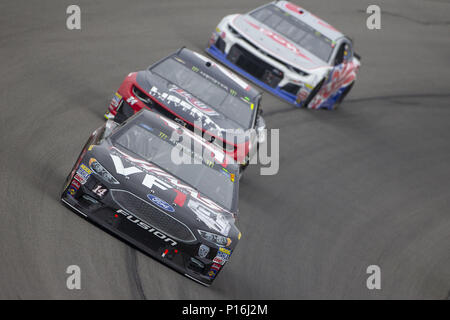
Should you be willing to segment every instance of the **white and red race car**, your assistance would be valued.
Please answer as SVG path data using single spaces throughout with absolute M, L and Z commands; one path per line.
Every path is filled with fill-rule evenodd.
M 351 89 L 356 79 L 356 75 L 360 65 L 360 56 L 354 53 L 351 39 L 347 37 L 330 25 L 316 16 L 302 8 L 287 1 L 276 1 L 260 7 L 246 14 L 235 14 L 224 17 L 212 34 L 206 52 L 230 68 L 239 73 L 273 94 L 298 107 L 307 107 L 313 109 L 335 109 Z

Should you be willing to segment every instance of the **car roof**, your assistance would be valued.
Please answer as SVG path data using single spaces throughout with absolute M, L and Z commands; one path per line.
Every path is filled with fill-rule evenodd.
M 276 1 L 271 3 L 274 4 L 282 10 L 292 15 L 301 21 L 312 27 L 330 39 L 330 40 L 335 41 L 345 35 L 339 31 L 329 24 L 320 18 L 316 16 L 310 12 L 299 6 L 288 1 Z

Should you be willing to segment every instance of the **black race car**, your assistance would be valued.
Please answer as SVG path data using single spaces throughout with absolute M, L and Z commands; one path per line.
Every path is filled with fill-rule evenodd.
M 114 119 L 119 123 L 136 112 L 144 108 L 157 112 L 179 123 L 192 131 L 197 130 L 206 139 L 220 146 L 228 154 L 242 164 L 247 164 L 257 149 L 258 144 L 265 142 L 265 123 L 260 105 L 261 93 L 249 85 L 227 69 L 198 53 L 185 48 L 181 49 L 158 62 L 152 65 L 146 70 L 130 73 L 125 79 L 113 98 L 105 115 L 106 119 Z
M 135 246 L 139 249 L 201 284 L 210 285 L 229 259 L 239 240 L 241 235 L 235 224 L 238 206 L 239 166 L 220 149 L 176 123 L 154 112 L 142 110 L 120 125 L 112 121 L 108 121 L 91 135 L 68 177 L 61 195 L 62 202 L 81 215 Z

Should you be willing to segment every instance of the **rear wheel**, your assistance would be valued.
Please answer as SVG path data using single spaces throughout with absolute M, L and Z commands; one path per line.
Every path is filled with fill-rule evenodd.
M 354 84 L 354 80 L 349 86 L 346 87 L 344 91 L 339 98 L 334 107 L 335 110 L 343 101 L 347 95 L 351 90 Z

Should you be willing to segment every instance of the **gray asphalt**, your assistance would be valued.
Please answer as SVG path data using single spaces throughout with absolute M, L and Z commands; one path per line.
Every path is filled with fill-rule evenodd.
M 82 31 L 66 30 L 66 8 L 72 1 L 45 1 L 33 2 L 21 0 L 0 2 L 0 195 L 0 298 L 127 299 L 281 299 L 331 298 L 336 299 L 448 299 L 450 288 L 450 20 L 450 3 L 443 0 L 340 1 L 306 0 L 299 3 L 355 39 L 356 51 L 362 55 L 363 66 L 357 83 L 343 105 L 335 112 L 296 109 L 266 93 L 263 102 L 268 128 L 280 128 L 280 172 L 273 176 L 260 176 L 258 167 L 250 167 L 241 184 L 239 224 L 243 237 L 230 262 L 211 288 L 205 288 L 178 274 L 90 224 L 61 205 L 57 197 L 63 181 L 89 134 L 103 123 L 102 116 L 113 93 L 127 74 L 143 68 L 184 45 L 195 50 L 202 51 L 215 25 L 226 14 L 248 11 L 262 2 L 253 0 L 101 1 L 77 1 L 82 11 Z M 366 9 L 369 4 L 379 4 L 382 9 L 382 30 L 371 31 L 366 28 Z M 81 290 L 67 290 L 65 268 L 74 264 L 81 267 Z M 366 268 L 373 264 L 381 266 L 381 290 L 368 290 Z

